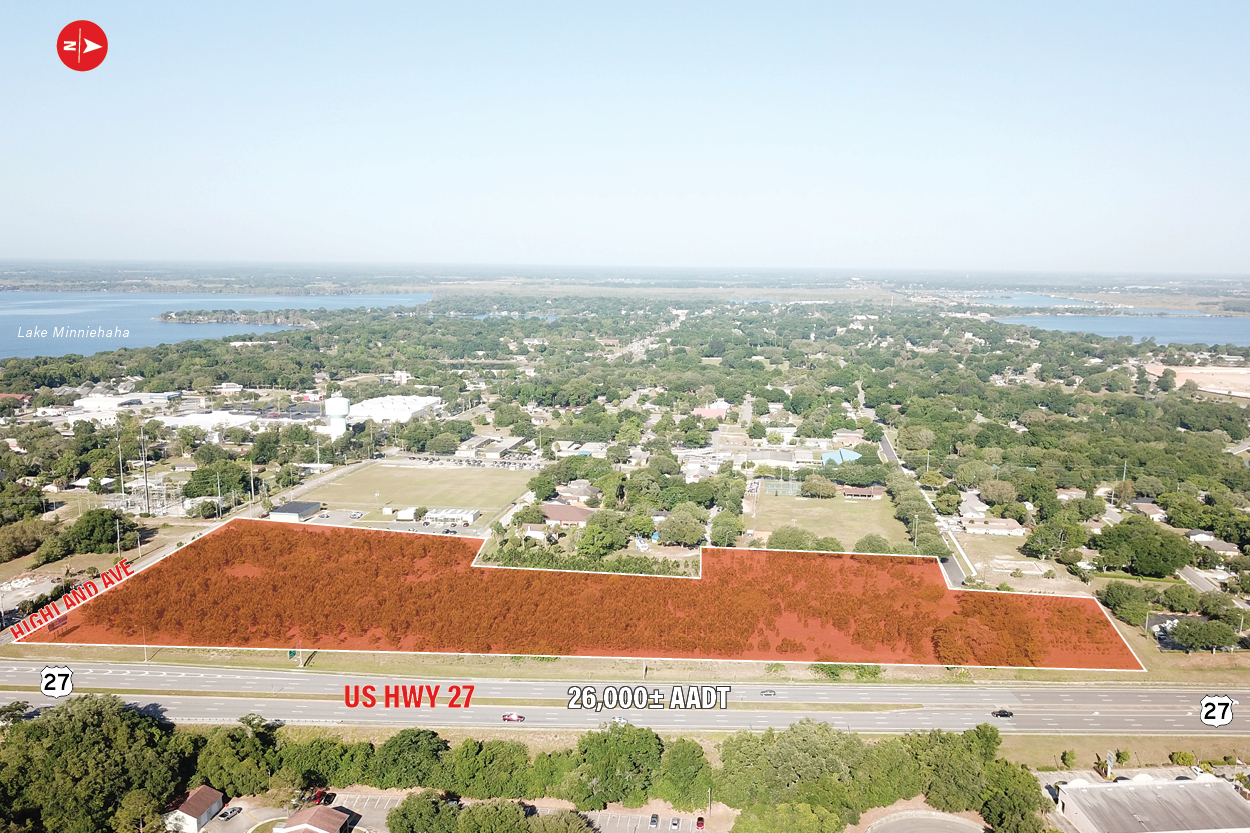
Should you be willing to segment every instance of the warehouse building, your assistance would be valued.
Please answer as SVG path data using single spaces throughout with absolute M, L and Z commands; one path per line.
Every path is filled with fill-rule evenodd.
M 270 512 L 269 517 L 273 520 L 289 522 L 305 522 L 320 513 L 322 507 L 320 503 L 303 501 L 292 501 L 280 506 L 274 507 Z
M 1196 780 L 1164 780 L 1141 774 L 1130 779 L 1109 783 L 1091 783 L 1080 778 L 1057 787 L 1059 813 L 1081 833 L 1250 833 L 1250 803 L 1240 796 L 1233 784 L 1208 774 L 1198 776 Z

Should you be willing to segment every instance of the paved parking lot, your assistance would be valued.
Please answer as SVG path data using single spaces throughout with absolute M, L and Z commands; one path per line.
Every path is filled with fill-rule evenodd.
M 348 828 L 353 833 L 383 833 L 386 829 L 386 817 L 390 810 L 399 805 L 407 794 L 363 794 L 339 792 L 330 806 L 347 811 L 351 816 Z M 582 813 L 600 833 L 646 833 L 650 830 L 667 831 L 676 829 L 688 833 L 695 830 L 695 816 L 678 816 L 679 827 L 671 828 L 672 815 L 660 814 L 659 827 L 648 828 L 650 813 L 637 814 L 603 811 Z M 262 821 L 290 816 L 291 808 L 276 808 L 263 806 L 250 799 L 241 799 L 227 806 L 239 806 L 245 811 L 225 823 L 216 817 L 205 828 L 205 833 L 245 833 Z M 549 814 L 557 811 L 539 807 L 538 814 Z
M 604 833 L 623 833 L 635 831 L 647 831 L 653 829 L 660 831 L 678 830 L 683 831 L 695 831 L 695 816 L 678 816 L 678 828 L 671 828 L 672 816 L 660 815 L 658 828 L 648 828 L 650 814 L 637 815 L 603 811 L 601 812 L 589 812 L 581 814 L 594 825 L 595 829 Z M 540 810 L 540 812 L 553 812 Z
M 339 793 L 331 806 L 349 811 L 352 815 L 351 829 L 355 831 L 369 831 L 373 832 L 386 830 L 386 817 L 389 811 L 400 804 L 404 800 L 405 795 L 386 795 Z

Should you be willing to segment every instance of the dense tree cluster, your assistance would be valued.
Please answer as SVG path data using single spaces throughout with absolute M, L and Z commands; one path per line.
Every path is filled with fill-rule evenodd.
M 278 797 L 308 787 L 420 788 L 387 815 L 391 833 L 578 833 L 592 829 L 579 813 L 561 812 L 534 820 L 515 799 L 563 798 L 584 812 L 618 802 L 633 808 L 657 798 L 687 812 L 705 808 L 710 789 L 722 803 L 745 810 L 737 825 L 757 833 L 785 833 L 804 829 L 840 831 L 867 810 L 923 794 L 940 810 L 980 812 L 997 832 L 1038 833 L 1043 798 L 1036 780 L 1026 771 L 998 757 L 999 732 L 986 724 L 958 735 L 935 730 L 871 743 L 806 719 L 785 730 L 734 734 L 720 745 L 721 767 L 712 767 L 699 744 L 683 738 L 665 742 L 649 728 L 611 724 L 582 735 L 574 749 L 532 755 L 523 742 L 468 739 L 453 747 L 429 729 L 403 729 L 378 746 L 368 742 L 346 743 L 328 736 L 292 741 L 257 714 L 203 733 L 180 732 L 156 718 L 141 714 L 112 696 L 86 695 L 22 720 L 23 704 L 14 709 L 0 744 L 0 827 L 12 832 L 137 830 L 161 824 L 159 813 L 180 793 L 204 783 L 232 797 L 264 793 Z M 456 797 L 479 799 L 465 807 Z
M 1245 625 L 1244 610 L 1235 606 L 1230 596 L 1217 590 L 1200 593 L 1185 584 L 1169 584 L 1162 591 L 1149 584 L 1112 581 L 1098 592 L 1098 598 L 1119 618 L 1134 625 L 1143 626 L 1152 610 L 1162 609 L 1179 614 L 1201 614 L 1181 619 L 1167 636 L 1170 641 L 1187 650 L 1207 650 L 1232 646 L 1239 643 L 1238 633 Z

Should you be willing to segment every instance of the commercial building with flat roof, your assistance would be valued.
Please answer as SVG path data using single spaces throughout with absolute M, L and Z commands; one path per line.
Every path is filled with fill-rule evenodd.
M 316 502 L 298 501 L 294 501 L 272 508 L 268 517 L 273 520 L 292 522 L 301 522 L 309 520 L 322 510 L 321 504 Z
M 1141 774 L 1129 779 L 1108 783 L 1092 783 L 1079 779 L 1057 787 L 1059 812 L 1081 833 L 1250 833 L 1250 803 L 1241 797 L 1232 784 L 1209 774 L 1200 775 L 1194 780 L 1164 780 Z

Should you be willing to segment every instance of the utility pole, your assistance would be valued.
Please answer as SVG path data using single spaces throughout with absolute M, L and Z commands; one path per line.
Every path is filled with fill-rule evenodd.
M 249 487 L 251 498 L 251 503 L 255 503 L 255 494 L 253 472 L 253 465 L 251 461 L 249 461 Z
M 119 558 L 121 557 L 121 553 L 120 526 L 120 519 L 115 519 L 116 530 L 117 538 L 117 549 Z
M 121 432 L 119 428 L 118 448 L 119 470 L 119 478 L 120 492 L 123 497 L 125 497 L 124 473 L 124 467 L 122 451 Z
M 148 484 L 146 461 L 147 451 L 146 453 L 145 435 L 141 427 L 140 446 L 144 487 L 145 513 L 150 514 L 150 496 Z
M 220 472 L 217 475 L 217 518 L 221 519 L 221 500 L 222 498 L 221 491 Z

